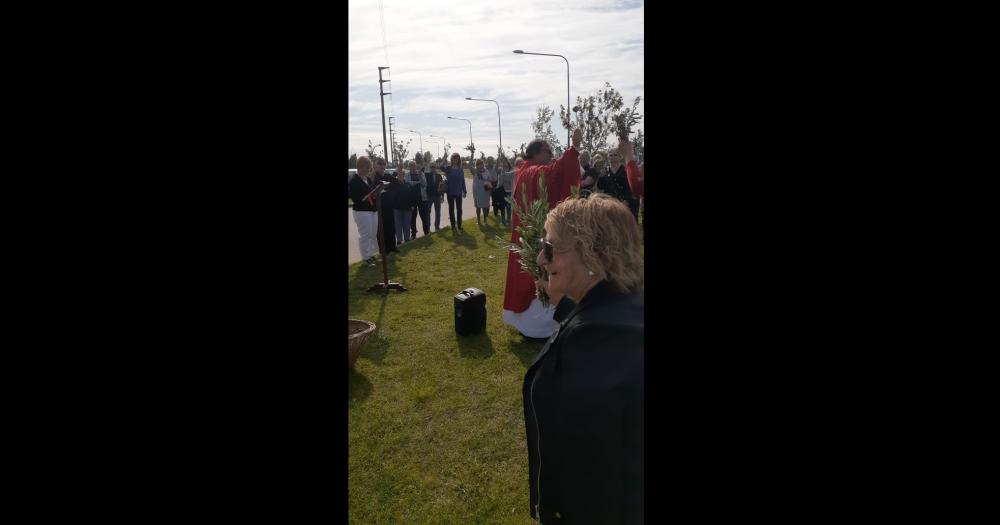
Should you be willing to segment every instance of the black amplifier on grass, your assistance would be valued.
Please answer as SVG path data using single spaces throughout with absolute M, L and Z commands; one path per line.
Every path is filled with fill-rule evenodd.
M 478 333 L 485 330 L 486 318 L 486 297 L 484 291 L 474 288 L 468 288 L 454 296 L 455 318 L 455 328 L 458 335 L 469 335 Z

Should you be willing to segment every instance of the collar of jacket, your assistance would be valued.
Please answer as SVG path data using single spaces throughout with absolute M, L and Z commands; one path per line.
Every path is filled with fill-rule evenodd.
M 557 306 L 553 317 L 559 324 L 557 328 L 539 354 L 532 363 L 532 366 L 541 361 L 564 327 L 576 316 L 582 311 L 594 304 L 599 304 L 608 298 L 618 294 L 607 281 L 600 281 L 591 288 L 584 297 L 579 304 L 573 303 L 571 299 L 564 297 Z
M 611 296 L 616 294 L 611 284 L 603 280 L 597 283 L 587 292 L 583 298 L 565 317 L 562 321 L 559 321 L 561 326 L 565 326 L 568 322 L 582 310 L 593 304 L 602 302 Z

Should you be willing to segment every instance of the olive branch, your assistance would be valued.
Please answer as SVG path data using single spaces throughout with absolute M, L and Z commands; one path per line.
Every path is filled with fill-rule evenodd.
M 504 197 L 519 218 L 519 224 L 516 228 L 519 238 L 519 243 L 510 243 L 499 236 L 495 236 L 503 247 L 514 253 L 518 253 L 522 272 L 529 274 L 535 280 L 548 280 L 548 273 L 537 264 L 537 256 L 541 249 L 545 222 L 549 209 L 547 193 L 544 182 L 545 175 L 543 170 L 539 170 L 538 184 L 539 190 L 537 199 L 530 203 L 527 199 L 526 183 L 521 184 L 522 205 L 517 204 L 511 196 Z M 549 298 L 544 290 L 537 290 L 537 296 L 545 307 L 549 307 Z

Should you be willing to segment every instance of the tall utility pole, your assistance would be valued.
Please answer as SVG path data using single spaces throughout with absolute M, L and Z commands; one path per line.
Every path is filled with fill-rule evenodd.
M 393 116 L 388 117 L 389 125 L 389 138 L 391 146 L 393 153 L 393 158 L 395 162 L 395 148 L 394 127 Z
M 387 67 L 383 67 L 379 66 L 378 69 L 379 73 L 380 91 L 380 98 L 382 118 L 383 144 L 383 149 L 386 156 L 387 164 L 389 161 L 389 157 L 388 148 L 385 147 L 387 143 L 386 138 L 384 103 L 384 96 L 392 93 L 383 93 L 383 83 L 389 80 L 382 80 L 382 69 L 390 69 Z

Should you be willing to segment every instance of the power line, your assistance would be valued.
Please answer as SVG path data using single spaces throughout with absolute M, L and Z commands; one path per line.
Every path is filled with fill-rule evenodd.
M 379 9 L 382 37 L 384 49 L 384 53 L 387 66 L 391 66 L 388 56 L 388 49 L 385 28 L 384 15 L 383 4 L 382 0 L 379 0 Z

